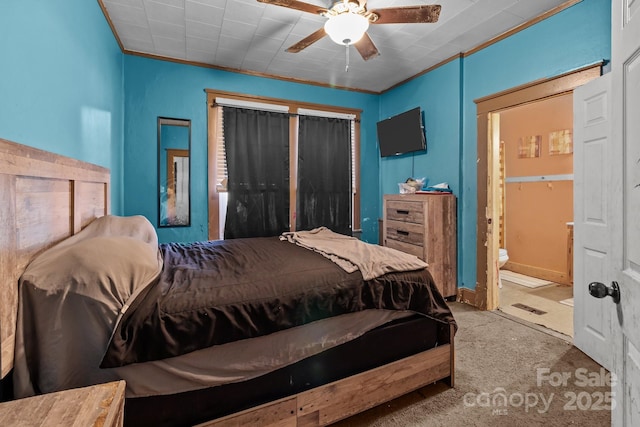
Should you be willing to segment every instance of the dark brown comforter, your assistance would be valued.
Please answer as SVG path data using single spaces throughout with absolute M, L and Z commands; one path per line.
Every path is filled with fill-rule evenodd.
M 211 346 L 267 334 L 332 316 L 368 309 L 411 310 L 429 317 L 440 324 L 439 342 L 449 342 L 449 324 L 455 324 L 453 317 L 427 270 L 386 274 L 365 282 L 360 272 L 347 273 L 322 255 L 274 237 L 205 242 L 186 244 L 173 243 L 160 245 L 164 260 L 164 268 L 159 278 L 135 299 L 118 323 L 100 367 L 113 367 L 176 356 Z

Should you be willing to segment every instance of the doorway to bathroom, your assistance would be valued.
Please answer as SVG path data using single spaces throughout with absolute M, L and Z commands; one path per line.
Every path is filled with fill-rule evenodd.
M 491 115 L 492 125 L 497 130 L 491 138 L 497 138 L 498 150 L 497 204 L 499 215 L 495 224 L 498 234 L 499 258 L 499 310 L 511 316 L 537 324 L 568 336 L 573 337 L 573 290 L 572 281 L 573 251 L 572 233 L 573 223 L 573 153 L 572 138 L 573 116 L 573 93 L 569 92 L 495 112 Z
M 478 117 L 478 216 L 477 239 L 477 283 L 474 297 L 476 306 L 482 309 L 495 310 L 501 307 L 504 312 L 537 324 L 543 324 L 543 318 L 555 317 L 554 312 L 565 311 L 563 324 L 567 327 L 551 326 L 552 330 L 559 330 L 565 335 L 572 335 L 573 313 L 571 305 L 572 247 L 570 241 L 573 212 L 572 192 L 567 193 L 562 189 L 573 188 L 572 173 L 571 137 L 573 108 L 571 102 L 573 89 L 599 76 L 602 64 L 598 63 L 556 77 L 537 81 L 476 100 Z M 568 121 L 555 121 L 557 112 L 549 119 L 543 118 L 545 111 L 568 103 Z M 506 248 L 509 259 L 500 271 L 500 248 Z M 561 205 L 565 207 L 563 215 L 556 215 Z M 513 115 L 522 115 L 521 121 L 513 120 Z M 533 167 L 537 163 L 542 167 L 537 170 Z M 571 169 L 562 169 L 569 162 Z M 501 124 L 512 129 L 501 129 Z M 499 276 L 503 276 L 501 288 Z M 557 309 L 551 310 L 547 304 Z

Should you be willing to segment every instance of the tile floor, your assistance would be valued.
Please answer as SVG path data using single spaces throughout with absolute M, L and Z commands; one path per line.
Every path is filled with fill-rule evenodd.
M 503 280 L 503 286 L 500 290 L 499 303 L 499 310 L 509 315 L 544 327 L 573 338 L 573 307 L 560 302 L 573 297 L 573 287 L 554 283 L 536 288 L 530 288 Z

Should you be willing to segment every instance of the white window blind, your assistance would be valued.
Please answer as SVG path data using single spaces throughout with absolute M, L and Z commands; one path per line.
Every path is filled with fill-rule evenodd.
M 319 110 L 299 108 L 298 110 L 298 114 L 303 115 L 322 117 L 333 118 L 337 118 L 351 120 L 353 120 L 357 117 L 353 114 L 333 112 L 324 110 Z
M 352 194 L 355 194 L 357 192 L 356 185 L 356 153 L 355 146 L 356 148 L 355 122 L 352 118 L 350 121 L 351 137 L 351 170 Z
M 217 125 L 218 129 L 216 131 L 217 138 L 216 143 L 216 161 L 217 165 L 216 184 L 216 188 L 218 192 L 227 192 L 227 181 L 228 177 L 227 168 L 226 153 L 224 141 L 223 110 L 223 106 L 219 106 L 216 108 L 217 120 Z
M 216 104 L 219 106 L 225 106 L 239 108 L 244 108 L 264 111 L 268 111 L 281 112 L 285 113 L 289 112 L 289 107 L 286 105 L 281 105 L 259 102 L 245 100 L 216 97 Z

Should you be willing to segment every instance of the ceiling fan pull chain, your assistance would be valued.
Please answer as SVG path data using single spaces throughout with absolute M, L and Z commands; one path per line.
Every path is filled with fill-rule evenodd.
M 345 72 L 348 72 L 349 68 L 349 44 L 345 44 L 346 54 L 346 61 Z

